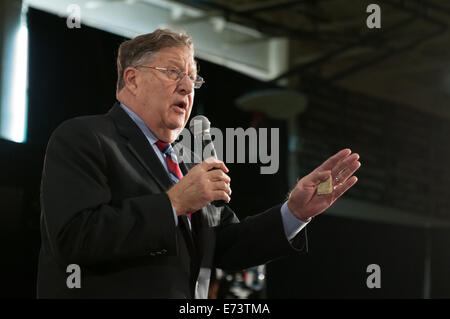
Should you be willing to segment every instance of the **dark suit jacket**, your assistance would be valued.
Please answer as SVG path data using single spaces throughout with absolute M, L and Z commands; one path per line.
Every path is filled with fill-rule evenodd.
M 188 230 L 186 217 L 179 218 L 178 226 L 175 225 L 171 204 L 165 191 L 171 186 L 171 180 L 144 135 L 117 103 L 106 115 L 80 117 L 65 122 L 56 129 L 49 141 L 43 171 L 41 189 L 41 229 L 42 243 L 39 260 L 38 283 L 38 298 L 205 298 L 209 281 L 209 270 L 213 267 L 232 270 L 242 269 L 265 263 L 273 259 L 306 251 L 306 231 L 302 230 L 291 245 L 285 237 L 279 206 L 240 221 L 228 206 L 220 207 L 209 205 L 192 215 L 193 231 Z M 81 288 L 68 288 L 66 281 L 70 273 L 66 268 L 71 264 L 77 264 L 81 270 Z M 185 174 L 192 165 L 180 165 Z

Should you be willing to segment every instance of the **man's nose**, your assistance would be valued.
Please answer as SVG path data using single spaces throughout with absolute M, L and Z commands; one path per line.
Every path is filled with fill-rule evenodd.
M 194 90 L 194 83 L 190 80 L 188 75 L 186 75 L 181 79 L 180 79 L 178 83 L 177 90 L 181 93 L 187 95 L 187 94 L 191 94 Z

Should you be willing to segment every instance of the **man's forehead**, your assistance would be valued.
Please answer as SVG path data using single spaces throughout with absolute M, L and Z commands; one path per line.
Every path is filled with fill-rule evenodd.
M 167 62 L 177 64 L 183 65 L 185 61 L 179 61 L 181 60 L 174 59 L 170 58 L 172 59 L 167 59 Z M 195 67 L 196 67 L 198 63 L 197 64 L 197 60 L 193 59 L 190 59 L 190 61 L 186 61 L 186 62 L 190 64 L 190 66 Z
M 189 64 L 190 67 L 196 67 L 197 63 L 194 58 L 194 54 L 193 50 L 187 47 L 171 47 L 160 50 L 158 53 L 158 57 L 165 62 L 179 64 L 183 66 Z

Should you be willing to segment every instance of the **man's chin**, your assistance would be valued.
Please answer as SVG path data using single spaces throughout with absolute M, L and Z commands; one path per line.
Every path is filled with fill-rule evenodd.
M 181 131 L 185 126 L 186 122 L 182 121 L 175 121 L 169 124 L 171 125 L 168 125 L 169 129 L 172 130 L 177 131 Z
M 170 123 L 173 125 L 166 126 L 169 128 L 171 137 L 174 139 L 176 139 L 181 132 L 185 126 L 185 125 L 184 121 L 183 123 Z
M 179 130 L 181 131 L 185 126 L 187 122 L 187 120 L 185 116 L 178 116 L 170 118 L 170 119 L 167 124 L 167 127 L 171 129 L 172 130 Z

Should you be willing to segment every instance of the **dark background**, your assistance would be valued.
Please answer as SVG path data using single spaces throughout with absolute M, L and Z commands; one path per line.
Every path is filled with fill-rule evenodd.
M 4 173 L 0 175 L 1 229 L 0 298 L 35 298 L 38 253 L 40 245 L 39 222 L 39 189 L 46 144 L 53 130 L 65 120 L 76 116 L 105 113 L 115 101 L 116 68 L 115 63 L 117 48 L 124 38 L 85 26 L 80 29 L 65 28 L 66 19 L 29 8 L 28 17 L 29 39 L 29 97 L 28 134 L 26 143 L 20 144 L 0 140 L 0 163 Z M 317 83 L 312 78 L 309 86 L 311 106 L 300 118 L 302 139 L 301 170 L 305 174 L 329 156 L 344 147 L 349 147 L 360 154 L 363 166 L 358 174 L 360 182 L 345 196 L 426 215 L 430 210 L 443 216 L 447 213 L 448 206 L 443 204 L 436 205 L 436 199 L 447 197 L 434 191 L 432 181 L 446 181 L 437 170 L 428 170 L 428 157 L 412 168 L 410 158 L 421 159 L 425 151 L 445 146 L 448 129 L 447 121 L 439 117 L 425 114 L 393 103 Z M 450 263 L 449 243 L 450 235 L 447 229 L 428 229 L 421 227 L 399 226 L 334 216 L 324 213 L 308 225 L 309 243 L 309 254 L 276 261 L 267 266 L 267 298 L 422 298 L 424 294 L 424 272 L 426 252 L 431 250 L 431 298 L 450 297 L 450 282 L 448 274 Z M 214 127 L 251 127 L 258 115 L 240 111 L 235 104 L 236 98 L 253 89 L 264 88 L 267 84 L 205 61 L 200 61 L 202 75 L 208 82 L 197 92 L 192 114 L 203 113 L 210 119 Z M 240 218 L 254 214 L 281 202 L 288 193 L 286 168 L 287 136 L 286 122 L 265 118 L 260 126 L 280 128 L 280 144 L 281 166 L 276 175 L 260 175 L 257 164 L 230 164 L 233 193 L 231 205 Z M 371 290 L 366 287 L 366 266 L 373 263 L 382 267 L 381 288 Z M 417 147 L 417 142 L 410 142 L 411 135 L 425 141 Z M 414 180 L 414 174 L 426 177 Z M 322 90 L 314 90 L 319 84 Z

